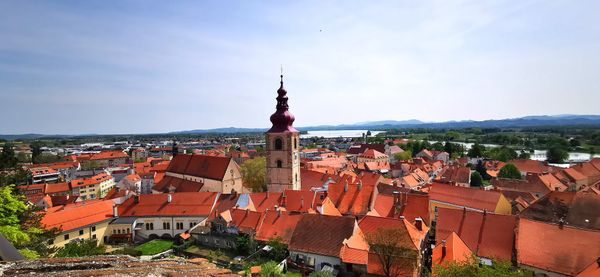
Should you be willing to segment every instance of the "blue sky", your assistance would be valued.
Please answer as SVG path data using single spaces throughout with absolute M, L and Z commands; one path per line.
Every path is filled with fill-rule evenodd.
M 503 118 L 542 114 L 598 114 L 600 99 L 600 36 L 599 1 L 40 1 L 6 0 L 0 2 L 0 133 L 142 133 L 222 127 L 269 127 L 269 115 L 274 111 L 281 64 L 283 68 L 292 112 L 296 115 L 296 126 L 350 123 L 377 120 L 401 120 L 414 118 L 426 121 Z

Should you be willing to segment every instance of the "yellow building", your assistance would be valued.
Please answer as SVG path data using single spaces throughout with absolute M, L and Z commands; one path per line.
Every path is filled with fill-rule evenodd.
M 78 240 L 90 239 L 99 241 L 97 243 L 103 243 L 106 239 L 108 224 L 113 218 L 113 202 L 109 200 L 105 201 L 96 200 L 94 201 L 89 201 L 48 208 L 41 222 L 44 227 L 49 230 L 56 228 L 60 232 L 53 240 L 49 241 L 49 245 L 57 247 L 64 247 L 67 243 Z
M 90 200 L 104 198 L 108 192 L 115 186 L 114 179 L 113 177 L 105 172 L 103 172 L 93 176 L 89 178 L 77 179 L 71 181 L 71 184 L 73 195 L 79 196 L 79 200 Z
M 500 214 L 511 214 L 512 210 L 510 201 L 501 193 L 497 191 L 492 191 L 476 188 L 463 187 L 446 184 L 433 183 L 429 195 L 429 203 L 430 220 L 435 221 L 437 213 L 436 212 L 439 207 L 455 209 L 464 209 L 483 212 L 484 211 Z

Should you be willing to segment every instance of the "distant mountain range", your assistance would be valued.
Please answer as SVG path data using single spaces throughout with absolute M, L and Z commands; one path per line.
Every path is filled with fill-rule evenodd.
M 506 127 L 560 126 L 583 125 L 591 125 L 600 127 L 600 115 L 580 115 L 567 114 L 563 115 L 550 115 L 528 116 L 518 118 L 491 120 L 475 121 L 471 120 L 457 121 L 433 122 L 424 122 L 416 119 L 404 120 L 393 120 L 370 121 L 351 124 L 327 125 L 296 127 L 301 131 L 330 130 L 342 130 L 346 129 L 351 130 L 369 129 L 371 130 L 397 128 L 457 128 L 478 127 L 483 128 Z M 220 133 L 240 133 L 265 132 L 269 128 L 244 128 L 229 127 L 225 128 L 204 129 L 170 132 L 164 134 L 197 134 Z M 0 134 L 0 139 L 14 140 L 15 139 L 34 139 L 54 137 L 73 137 L 73 135 L 54 135 L 34 134 L 4 135 Z M 86 135 L 76 135 L 79 136 L 88 136 Z

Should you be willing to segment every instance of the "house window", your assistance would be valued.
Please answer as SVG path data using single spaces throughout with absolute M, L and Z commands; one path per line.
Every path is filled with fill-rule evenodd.
M 92 238 L 93 239 L 95 240 L 97 238 L 95 233 L 94 235 L 93 233 Z
M 298 149 L 298 142 L 297 138 L 294 138 L 294 143 L 295 149 Z
M 91 229 L 92 232 L 95 232 L 96 230 L 96 226 L 92 226 Z
M 146 230 L 153 230 L 153 223 L 146 223 Z
M 79 230 L 79 235 L 83 235 L 84 234 L 84 230 Z
M 51 238 L 48 242 L 49 245 L 53 245 L 54 244 L 54 240 L 52 239 Z
M 127 228 L 127 234 L 131 233 L 130 232 L 130 228 Z
M 283 148 L 283 143 L 281 138 L 276 138 L 274 144 L 275 151 L 276 150 L 282 150 Z
M 64 236 L 64 240 L 69 240 L 69 234 L 65 234 Z
M 220 241 L 217 239 L 215 239 L 215 245 L 219 246 L 220 245 Z
M 196 224 L 196 222 L 190 222 L 189 224 L 189 228 L 193 228 Z
M 170 230 L 170 223 L 168 222 L 163 222 L 163 229 L 168 230 Z
M 282 168 L 282 161 L 281 160 L 277 160 L 276 162 L 277 164 L 277 168 Z
M 183 222 L 177 222 L 176 225 L 176 229 L 179 230 L 183 229 L 183 224 L 184 226 Z

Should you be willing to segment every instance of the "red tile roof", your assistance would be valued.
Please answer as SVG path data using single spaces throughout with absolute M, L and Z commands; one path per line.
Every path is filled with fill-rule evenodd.
M 539 174 L 542 173 L 553 172 L 553 168 L 549 166 L 544 163 L 544 162 L 526 159 L 515 159 L 517 160 L 512 160 L 507 163 L 511 163 L 514 165 L 518 168 L 520 172 L 529 173 L 535 173 Z
M 125 217 L 128 216 L 208 216 L 211 212 L 215 204 L 219 194 L 215 192 L 178 192 L 180 193 L 162 194 L 147 194 L 138 196 L 138 204 L 135 196 L 128 199 L 119 206 L 119 216 Z M 172 195 L 172 201 L 168 203 L 168 195 Z
M 117 150 L 115 151 L 104 151 L 97 153 L 91 155 L 90 160 L 97 160 L 108 159 L 125 158 L 129 158 L 129 156 L 125 153 L 122 151 Z
M 70 192 L 70 188 L 69 183 L 65 182 L 61 183 L 47 184 L 45 186 L 45 194 L 61 193 Z
M 436 235 L 442 238 L 448 236 L 453 232 L 457 233 L 458 235 L 477 256 L 491 258 L 495 258 L 503 260 L 510 261 L 512 256 L 512 251 L 514 243 L 514 234 L 516 226 L 516 217 L 511 215 L 503 215 L 463 210 L 442 208 L 438 208 L 438 216 L 436 224 Z
M 427 230 L 426 228 L 421 231 L 417 230 L 415 226 L 410 223 L 406 220 L 366 215 L 357 224 L 366 237 L 380 229 L 397 229 L 402 230 L 406 237 L 405 239 L 400 239 L 398 242 L 402 244 L 401 246 L 416 250 L 420 250 L 421 242 L 425 237 Z
M 338 183 L 333 183 L 328 185 L 328 196 L 336 206 L 340 213 L 347 215 L 363 215 L 368 214 L 373 195 L 374 185 L 366 185 L 363 183 L 350 183 L 349 178 L 344 178 Z
M 572 168 L 576 170 L 588 178 L 588 182 L 589 184 L 593 184 L 599 181 L 600 181 L 600 169 L 595 167 L 592 163 L 588 162 L 584 163 L 583 163 L 575 165 L 570 168 Z
M 519 227 L 516 240 L 517 262 L 521 265 L 525 265 L 567 275 L 575 275 L 586 268 L 600 256 L 600 232 L 580 229 L 565 226 L 561 229 L 558 225 L 545 223 L 521 218 L 519 221 Z
M 350 238 L 354 232 L 355 221 L 353 217 L 330 216 L 315 214 L 303 214 L 295 229 L 289 244 L 290 251 L 296 251 L 317 254 L 326 256 L 339 257 L 340 251 L 344 240 Z
M 487 191 L 480 189 L 470 188 L 434 183 L 433 183 L 429 194 L 431 201 L 435 201 L 452 204 L 463 207 L 467 207 L 480 210 L 495 211 L 502 194 L 496 191 Z
M 363 153 L 358 156 L 362 158 L 373 159 L 387 159 L 388 157 L 387 155 L 381 152 L 374 149 L 368 148 L 363 152 Z
M 445 242 L 446 252 L 444 257 L 443 254 L 443 243 L 441 238 L 438 242 L 432 253 L 432 264 L 434 268 L 437 265 L 443 265 L 444 263 L 453 262 L 459 263 L 468 261 L 473 253 L 465 243 L 455 232 L 450 232 L 452 233 L 444 238 Z
M 254 210 L 259 212 L 263 212 L 267 209 L 272 210 L 275 206 L 279 206 L 281 202 L 281 198 L 282 194 L 281 192 L 256 192 L 254 193 L 250 193 L 249 196 L 251 203 L 253 206 Z
M 357 155 L 362 153 L 366 150 L 369 149 L 373 149 L 379 152 L 384 153 L 385 153 L 385 144 L 361 144 L 359 145 L 350 147 L 347 151 L 347 154 L 353 154 Z
M 296 227 L 302 216 L 301 214 L 292 214 L 285 212 L 280 212 L 273 210 L 269 210 L 264 212 L 262 219 L 262 222 L 256 234 L 255 239 L 262 241 L 266 241 L 277 238 L 277 237 L 281 238 L 282 242 L 288 245 Z
M 152 187 L 153 190 L 161 192 L 169 192 L 170 189 L 174 189 L 174 192 L 196 192 L 200 191 L 204 184 L 199 182 L 195 182 L 190 180 L 181 179 L 176 177 L 168 176 L 164 176 L 161 180 Z
M 380 216 L 398 218 L 403 215 L 409 222 L 414 222 L 416 218 L 422 218 L 425 222 L 429 222 L 429 195 L 424 195 L 409 193 L 399 193 L 398 200 L 398 211 L 394 206 L 394 195 L 378 194 L 375 201 L 374 208 Z
M 99 223 L 103 221 L 111 219 L 113 214 L 113 201 L 87 201 L 84 203 L 82 202 L 48 209 L 41 221 L 41 223 L 46 229 L 59 228 L 63 231 L 74 230 L 82 227 Z
M 232 226 L 236 227 L 239 231 L 243 233 L 250 234 L 255 233 L 261 221 L 262 213 L 248 210 L 234 208 L 229 211 L 231 215 L 231 222 L 228 223 L 228 226 Z
M 203 155 L 185 155 L 181 154 L 174 157 L 171 161 L 167 171 L 177 173 L 190 175 L 205 178 L 216 180 L 223 180 L 230 162 L 231 158 L 227 157 L 223 157 Z
M 72 188 L 77 188 L 75 187 L 94 185 L 100 184 L 100 183 L 110 179 L 113 178 L 113 177 L 105 172 L 104 172 L 97 174 L 89 178 L 77 179 L 72 180 L 70 183 Z

